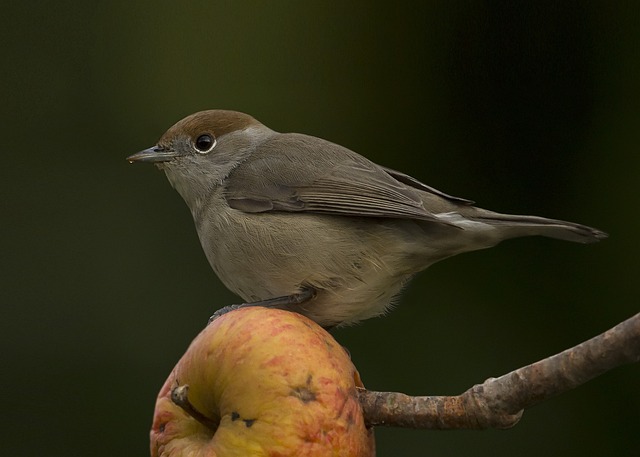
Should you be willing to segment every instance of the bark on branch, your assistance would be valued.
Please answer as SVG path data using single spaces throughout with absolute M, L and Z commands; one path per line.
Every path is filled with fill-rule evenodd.
M 640 313 L 609 330 L 585 342 L 563 352 L 516 370 L 497 378 L 491 378 L 456 396 L 429 396 L 413 397 L 401 393 L 360 390 L 359 397 L 364 409 L 365 418 L 369 426 L 393 426 L 424 429 L 468 429 L 509 428 L 517 423 L 526 409 L 551 397 L 572 389 L 616 367 L 640 361 Z

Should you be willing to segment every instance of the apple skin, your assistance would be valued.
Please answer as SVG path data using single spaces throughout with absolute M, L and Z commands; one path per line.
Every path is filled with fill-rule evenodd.
M 217 318 L 197 336 L 169 376 L 158 396 L 151 433 L 151 457 L 320 456 L 345 456 L 362 457 L 375 455 L 373 431 L 365 427 L 362 410 L 357 398 L 356 387 L 363 387 L 359 375 L 348 354 L 326 331 L 304 316 L 287 311 L 257 307 L 247 307 L 234 310 Z M 171 400 L 171 392 L 177 385 L 189 385 L 188 398 L 192 407 L 207 418 L 208 426 L 188 414 Z

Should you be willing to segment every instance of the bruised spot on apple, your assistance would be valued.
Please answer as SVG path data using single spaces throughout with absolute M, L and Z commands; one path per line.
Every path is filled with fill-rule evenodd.
M 290 395 L 294 396 L 300 399 L 303 403 L 307 403 L 311 401 L 316 401 L 316 394 L 313 389 L 312 382 L 313 377 L 310 373 L 307 378 L 305 386 L 300 386 L 294 387 L 291 391 Z
M 152 457 L 319 456 L 345 456 L 362 457 L 375 455 L 373 432 L 365 427 L 362 410 L 355 389 L 362 386 L 358 373 L 346 351 L 323 329 L 305 317 L 288 311 L 258 307 L 235 309 L 217 318 L 197 336 L 168 378 L 158 396 L 151 433 L 151 453 Z M 181 407 L 174 401 L 177 393 L 181 393 L 185 403 Z

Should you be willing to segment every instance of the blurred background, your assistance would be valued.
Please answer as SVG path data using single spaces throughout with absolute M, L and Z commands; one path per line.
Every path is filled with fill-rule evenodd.
M 160 172 L 149 166 L 128 165 L 124 157 L 149 146 L 175 121 L 202 108 L 226 108 L 248 112 L 275 130 L 304 132 L 342 144 L 382 164 L 409 173 L 432 186 L 497 211 L 533 214 L 590 224 L 610 233 L 607 241 L 588 246 L 536 238 L 513 240 L 490 250 L 463 255 L 435 265 L 412 281 L 393 314 L 333 333 L 349 349 L 368 388 L 426 395 L 458 394 L 474 384 L 558 352 L 605 330 L 639 311 L 638 255 L 639 91 L 640 12 L 635 2 L 559 2 L 409 1 L 393 6 L 388 2 L 295 1 L 79 2 L 63 1 L 4 2 L 0 26 L 2 41 L 2 237 L 1 291 L 3 366 L 2 454 L 10 456 L 148 456 L 148 434 L 156 394 L 170 370 L 214 309 L 239 301 L 218 282 L 202 254 L 188 209 Z M 527 411 L 519 424 L 509 431 L 449 432 L 377 429 L 379 456 L 640 455 L 640 366 L 621 367 L 579 388 Z

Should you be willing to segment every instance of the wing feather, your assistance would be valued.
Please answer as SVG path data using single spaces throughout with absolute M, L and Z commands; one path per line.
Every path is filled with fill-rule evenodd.
M 341 146 L 316 138 L 298 134 L 282 134 L 274 137 L 259 146 L 249 158 L 232 171 L 226 181 L 225 197 L 231 207 L 242 211 L 256 213 L 272 211 L 307 212 L 351 216 L 393 218 L 403 218 L 441 221 L 425 208 L 421 194 L 425 190 L 443 198 L 449 197 L 410 177 L 379 166 L 365 158 Z

